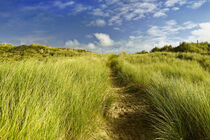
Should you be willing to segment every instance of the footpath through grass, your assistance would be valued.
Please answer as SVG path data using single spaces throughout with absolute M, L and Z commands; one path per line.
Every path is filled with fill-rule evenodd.
M 107 66 L 111 67 L 118 84 L 128 87 L 134 92 L 119 94 L 121 101 L 115 110 L 120 117 L 114 121 L 114 131 L 122 130 L 126 135 L 133 139 L 133 136 L 142 137 L 146 136 L 143 131 L 138 133 L 136 130 L 142 130 L 145 125 L 143 121 L 149 122 L 150 126 L 153 128 L 154 134 L 147 134 L 158 139 L 171 140 L 210 140 L 210 60 L 209 53 L 182 53 L 162 52 L 143 54 L 130 54 L 122 53 L 118 56 L 114 55 L 101 55 L 81 50 L 61 49 L 40 45 L 25 45 L 17 47 L 12 45 L 6 45 L 2 44 L 0 48 L 0 139 L 41 139 L 45 140 L 64 139 L 97 139 L 97 130 L 105 112 L 112 102 L 112 95 L 108 94 L 110 86 L 110 74 Z M 143 114 L 146 115 L 146 120 L 142 120 L 136 117 Z M 141 126 L 134 124 L 139 120 L 142 124 Z M 135 129 L 135 131 L 130 131 L 130 128 Z M 142 129 L 136 129 L 137 126 Z
M 209 67 L 204 68 L 197 60 L 186 60 L 175 57 L 168 57 L 166 53 L 156 53 L 136 55 L 123 53 L 119 56 L 114 56 L 110 57 L 111 64 L 110 65 L 115 72 L 122 84 L 131 86 L 133 88 L 139 89 L 146 94 L 146 102 L 150 107 L 146 114 L 148 115 L 148 119 L 154 130 L 156 138 L 160 139 L 175 140 L 181 139 L 186 140 L 205 140 L 210 139 L 210 92 L 210 75 L 208 71 Z

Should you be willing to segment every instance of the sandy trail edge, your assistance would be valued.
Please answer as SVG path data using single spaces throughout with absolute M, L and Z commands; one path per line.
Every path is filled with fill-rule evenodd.
M 145 120 L 145 113 L 144 113 L 148 107 L 144 104 L 144 100 L 143 95 L 140 91 L 136 90 L 131 91 L 130 89 L 124 86 L 121 86 L 118 79 L 112 71 L 110 72 L 110 76 L 112 83 L 112 89 L 110 90 L 110 94 L 113 94 L 116 98 L 117 100 L 106 113 L 106 117 L 105 124 L 102 125 L 100 129 L 100 138 L 98 139 L 109 140 L 150 140 L 154 139 L 152 135 L 152 131 L 148 128 L 148 124 Z

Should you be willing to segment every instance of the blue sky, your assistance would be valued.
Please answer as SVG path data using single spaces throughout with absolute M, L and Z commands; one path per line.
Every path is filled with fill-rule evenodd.
M 156 46 L 162 46 L 166 44 L 178 45 L 182 41 L 196 42 L 197 40 L 202 41 L 210 41 L 210 0 L 0 0 L 0 43 L 12 43 L 16 45 L 37 43 L 59 47 L 86 49 L 91 51 L 103 53 L 110 52 L 118 53 L 124 51 L 131 52 L 135 52 L 143 50 L 150 50 Z

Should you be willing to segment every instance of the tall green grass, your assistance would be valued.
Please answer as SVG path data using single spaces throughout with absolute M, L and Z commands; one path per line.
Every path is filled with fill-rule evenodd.
M 162 52 L 157 52 L 153 53 L 144 54 L 138 55 L 140 54 L 133 55 L 129 55 L 133 57 L 129 57 L 128 58 L 129 54 L 126 55 L 126 60 L 127 60 L 132 63 L 149 63 L 160 62 L 160 61 L 169 63 L 171 60 L 175 59 L 186 60 L 185 62 L 197 61 L 204 69 L 210 72 L 210 59 L 209 55 L 204 55 L 196 53 L 182 53 Z
M 197 61 L 181 60 L 179 58 L 169 57 L 166 55 L 153 54 L 135 55 L 123 54 L 118 57 L 112 59 L 111 65 L 117 76 L 121 79 L 121 83 L 129 85 L 133 87 L 141 89 L 146 95 L 146 102 L 151 108 L 147 111 L 149 117 L 148 121 L 150 121 L 154 129 L 157 139 L 172 140 L 176 140 L 180 139 L 187 140 L 201 140 L 210 138 L 210 92 L 210 76 L 209 72 L 205 71 Z
M 60 139 L 89 139 L 93 134 L 97 126 L 97 120 L 103 113 L 105 107 L 109 100 L 109 96 L 105 93 L 109 85 L 108 74 L 105 63 L 100 60 L 102 59 L 95 57 L 77 57 L 79 58 L 65 59 L 58 58 L 59 60 L 54 59 L 46 61 L 28 60 L 17 62 L 0 63 L 0 139 L 53 139 L 51 140 Z

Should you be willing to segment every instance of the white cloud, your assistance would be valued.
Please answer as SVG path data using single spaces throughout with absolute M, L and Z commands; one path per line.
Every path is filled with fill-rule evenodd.
M 108 24 L 111 25 L 120 25 L 125 21 L 133 21 L 138 20 L 144 17 L 148 14 L 150 13 L 154 13 L 157 8 L 158 4 L 153 1 L 155 0 L 140 0 L 142 1 L 136 0 L 129 0 L 125 1 L 115 0 L 104 0 L 100 2 L 104 3 L 99 7 L 101 8 L 97 8 L 92 11 L 91 14 L 95 16 L 99 16 L 106 17 L 108 20 Z
M 81 4 L 78 2 L 71 0 L 72 1 L 63 2 L 58 0 L 56 1 L 52 4 L 55 4 L 53 5 L 61 9 L 64 9 L 70 6 L 71 6 L 71 9 L 73 13 L 68 14 L 70 15 L 74 14 L 73 15 L 87 10 L 91 10 L 93 8 L 90 6 Z
M 80 49 L 80 43 L 76 40 L 70 40 L 65 43 L 65 47 L 70 48 L 78 48 L 79 47 Z
M 109 16 L 109 13 L 104 12 L 102 9 L 98 8 L 94 9 L 93 8 L 92 14 L 95 16 L 100 16 L 105 17 Z
M 207 23 L 203 23 L 199 24 L 199 29 L 194 30 L 190 33 L 193 34 L 189 37 L 189 41 L 195 41 L 197 40 L 205 42 L 206 41 L 210 42 L 210 31 L 209 33 L 210 29 L 210 22 L 205 22 Z
M 64 3 L 60 1 L 56 1 L 55 0 L 54 5 L 62 9 L 74 4 L 76 3 L 73 1 L 64 2 Z
M 54 4 L 62 9 L 68 7 L 66 6 L 74 5 L 74 7 L 72 7 L 72 12 L 74 13 L 70 13 L 70 15 L 79 13 L 85 11 L 89 14 L 93 15 L 95 17 L 93 21 L 89 24 L 92 25 L 102 27 L 106 25 L 113 26 L 119 26 L 123 24 L 124 22 L 129 21 L 136 21 L 146 17 L 152 16 L 156 18 L 167 16 L 167 12 L 172 11 L 177 11 L 179 10 L 181 6 L 185 5 L 186 7 L 193 8 L 193 9 L 198 8 L 208 1 L 210 1 L 210 0 L 167 0 L 163 1 L 153 0 L 98 0 L 98 5 L 94 7 L 87 5 L 82 4 L 82 3 L 71 0 L 72 1 L 66 2 L 56 1 Z
M 87 10 L 91 10 L 93 8 L 91 6 L 87 6 L 80 4 L 76 4 L 75 8 L 72 10 L 76 13 L 79 13 Z
M 177 11 L 181 8 L 177 7 L 173 7 L 172 9 L 173 11 Z
M 186 4 L 186 0 L 168 0 L 165 2 L 165 6 L 170 7 L 172 7 L 177 4 L 181 5 Z
M 114 27 L 113 29 L 117 31 L 121 31 L 122 30 L 118 27 Z
M 166 12 L 170 10 L 167 8 L 163 9 L 162 9 L 155 13 L 154 13 L 153 17 L 156 17 L 167 16 L 166 13 Z
M 97 41 L 88 43 L 86 44 L 81 43 L 77 40 L 76 39 L 72 40 L 70 40 L 66 41 L 64 47 L 67 48 L 82 49 L 89 50 L 93 50 L 98 52 L 102 51 L 101 52 L 107 51 L 111 49 L 111 46 L 115 45 L 115 42 L 111 39 L 109 35 L 102 33 L 95 33 L 94 36 L 96 37 Z
M 180 43 L 178 42 L 187 41 L 193 41 L 193 42 L 197 40 L 202 41 L 210 41 L 210 23 L 206 23 L 196 24 L 190 21 L 185 22 L 181 24 L 178 23 L 174 20 L 170 20 L 165 22 L 166 23 L 162 26 L 152 26 L 148 29 L 146 33 L 139 32 L 134 35 L 128 36 L 130 37 L 126 40 L 122 40 L 116 41 L 112 40 L 108 34 L 102 33 L 96 33 L 92 35 L 95 36 L 97 40 L 96 41 L 85 44 L 80 43 L 76 40 L 71 40 L 67 42 L 66 43 L 65 47 L 76 48 L 85 49 L 103 53 L 111 52 L 118 53 L 124 51 L 132 53 L 138 51 L 145 50 L 149 51 L 156 46 L 161 47 L 165 45 L 171 45 L 176 46 Z M 192 34 L 191 35 L 190 37 L 185 37 L 179 35 L 183 33 L 181 32 L 185 32 L 188 31 Z
M 131 40 L 142 39 L 144 37 L 140 35 L 141 36 L 129 36 L 130 41 Z
M 192 3 L 189 7 L 193 9 L 196 9 L 200 7 L 205 3 L 208 1 L 206 0 L 199 0 L 197 1 Z
M 182 24 L 178 24 L 175 20 L 169 20 L 169 22 L 168 20 L 164 26 L 154 26 L 150 27 L 147 31 L 147 35 L 143 37 L 143 39 L 142 40 L 149 45 L 153 47 L 157 46 L 161 47 L 167 44 L 171 44 L 175 46 L 179 44 L 178 43 L 188 39 L 185 38 L 185 39 L 180 36 L 181 33 L 187 30 L 195 29 L 197 26 L 198 25 L 190 21 L 188 21 Z M 181 37 L 178 37 L 179 36 Z
M 113 25 L 113 24 L 117 25 L 121 25 L 123 20 L 121 18 L 119 15 L 116 15 L 114 16 L 109 19 L 109 25 Z
M 152 36 L 162 36 L 166 34 L 166 32 L 162 30 L 157 26 L 153 26 L 149 29 L 148 29 L 147 33 Z
M 209 2 L 209 0 L 168 0 L 165 2 L 165 6 L 169 7 L 173 7 L 172 10 L 176 11 L 179 10 L 179 7 L 174 7 L 172 6 L 178 5 L 182 5 L 180 6 L 185 5 L 189 8 L 196 9 L 200 7 L 206 3 L 207 2 Z
M 93 21 L 88 25 L 93 26 L 95 26 L 102 27 L 106 25 L 106 21 L 102 19 L 98 19 L 94 21 Z
M 94 36 L 96 37 L 97 41 L 91 42 L 87 44 L 83 44 L 78 42 L 77 40 L 69 41 L 65 44 L 71 48 L 78 48 L 92 50 L 98 52 L 106 53 L 109 52 L 113 52 L 118 53 L 124 51 L 132 53 L 138 51 L 145 50 L 149 51 L 156 46 L 161 47 L 165 45 L 171 45 L 176 46 L 180 43 L 178 42 L 187 41 L 197 41 L 195 40 L 204 41 L 210 41 L 210 33 L 207 31 L 210 31 L 210 23 L 202 23 L 198 25 L 190 21 L 185 22 L 181 24 L 179 24 L 174 20 L 170 20 L 166 22 L 164 26 L 152 26 L 147 30 L 146 34 L 141 32 L 135 35 L 129 36 L 128 40 L 124 40 L 116 41 L 112 40 L 108 34 L 100 33 L 95 33 Z M 189 38 L 183 37 L 176 37 L 178 36 L 183 32 L 187 31 L 191 31 L 193 29 Z
M 182 28 L 187 29 L 192 29 L 198 26 L 198 25 L 190 21 L 186 21 L 188 22 L 184 22 L 184 27 Z
M 96 49 L 96 45 L 92 43 L 89 43 L 88 46 L 89 49 Z
M 81 49 L 93 50 L 97 48 L 96 47 L 95 44 L 91 43 L 87 44 L 88 45 L 84 44 L 83 44 L 79 42 L 76 40 L 70 40 L 66 41 L 64 48 L 65 47 L 66 48 Z
M 114 41 L 111 39 L 109 35 L 102 33 L 96 33 L 94 34 L 95 36 L 98 40 L 101 46 L 110 47 L 108 46 L 113 46 L 114 45 Z
M 161 26 L 153 26 L 150 28 L 149 28 L 147 32 L 149 35 L 158 37 L 163 36 L 161 37 L 165 36 L 165 38 L 166 38 L 171 35 L 174 35 L 180 32 L 180 31 L 192 29 L 198 26 L 196 25 L 198 24 L 195 24 L 189 21 L 182 24 L 183 25 L 178 25 L 176 21 L 174 20 L 170 20 L 168 21 L 167 21 L 165 26 L 159 27 Z
M 167 25 L 172 26 L 176 25 L 178 23 L 174 20 L 170 20 L 166 22 Z

